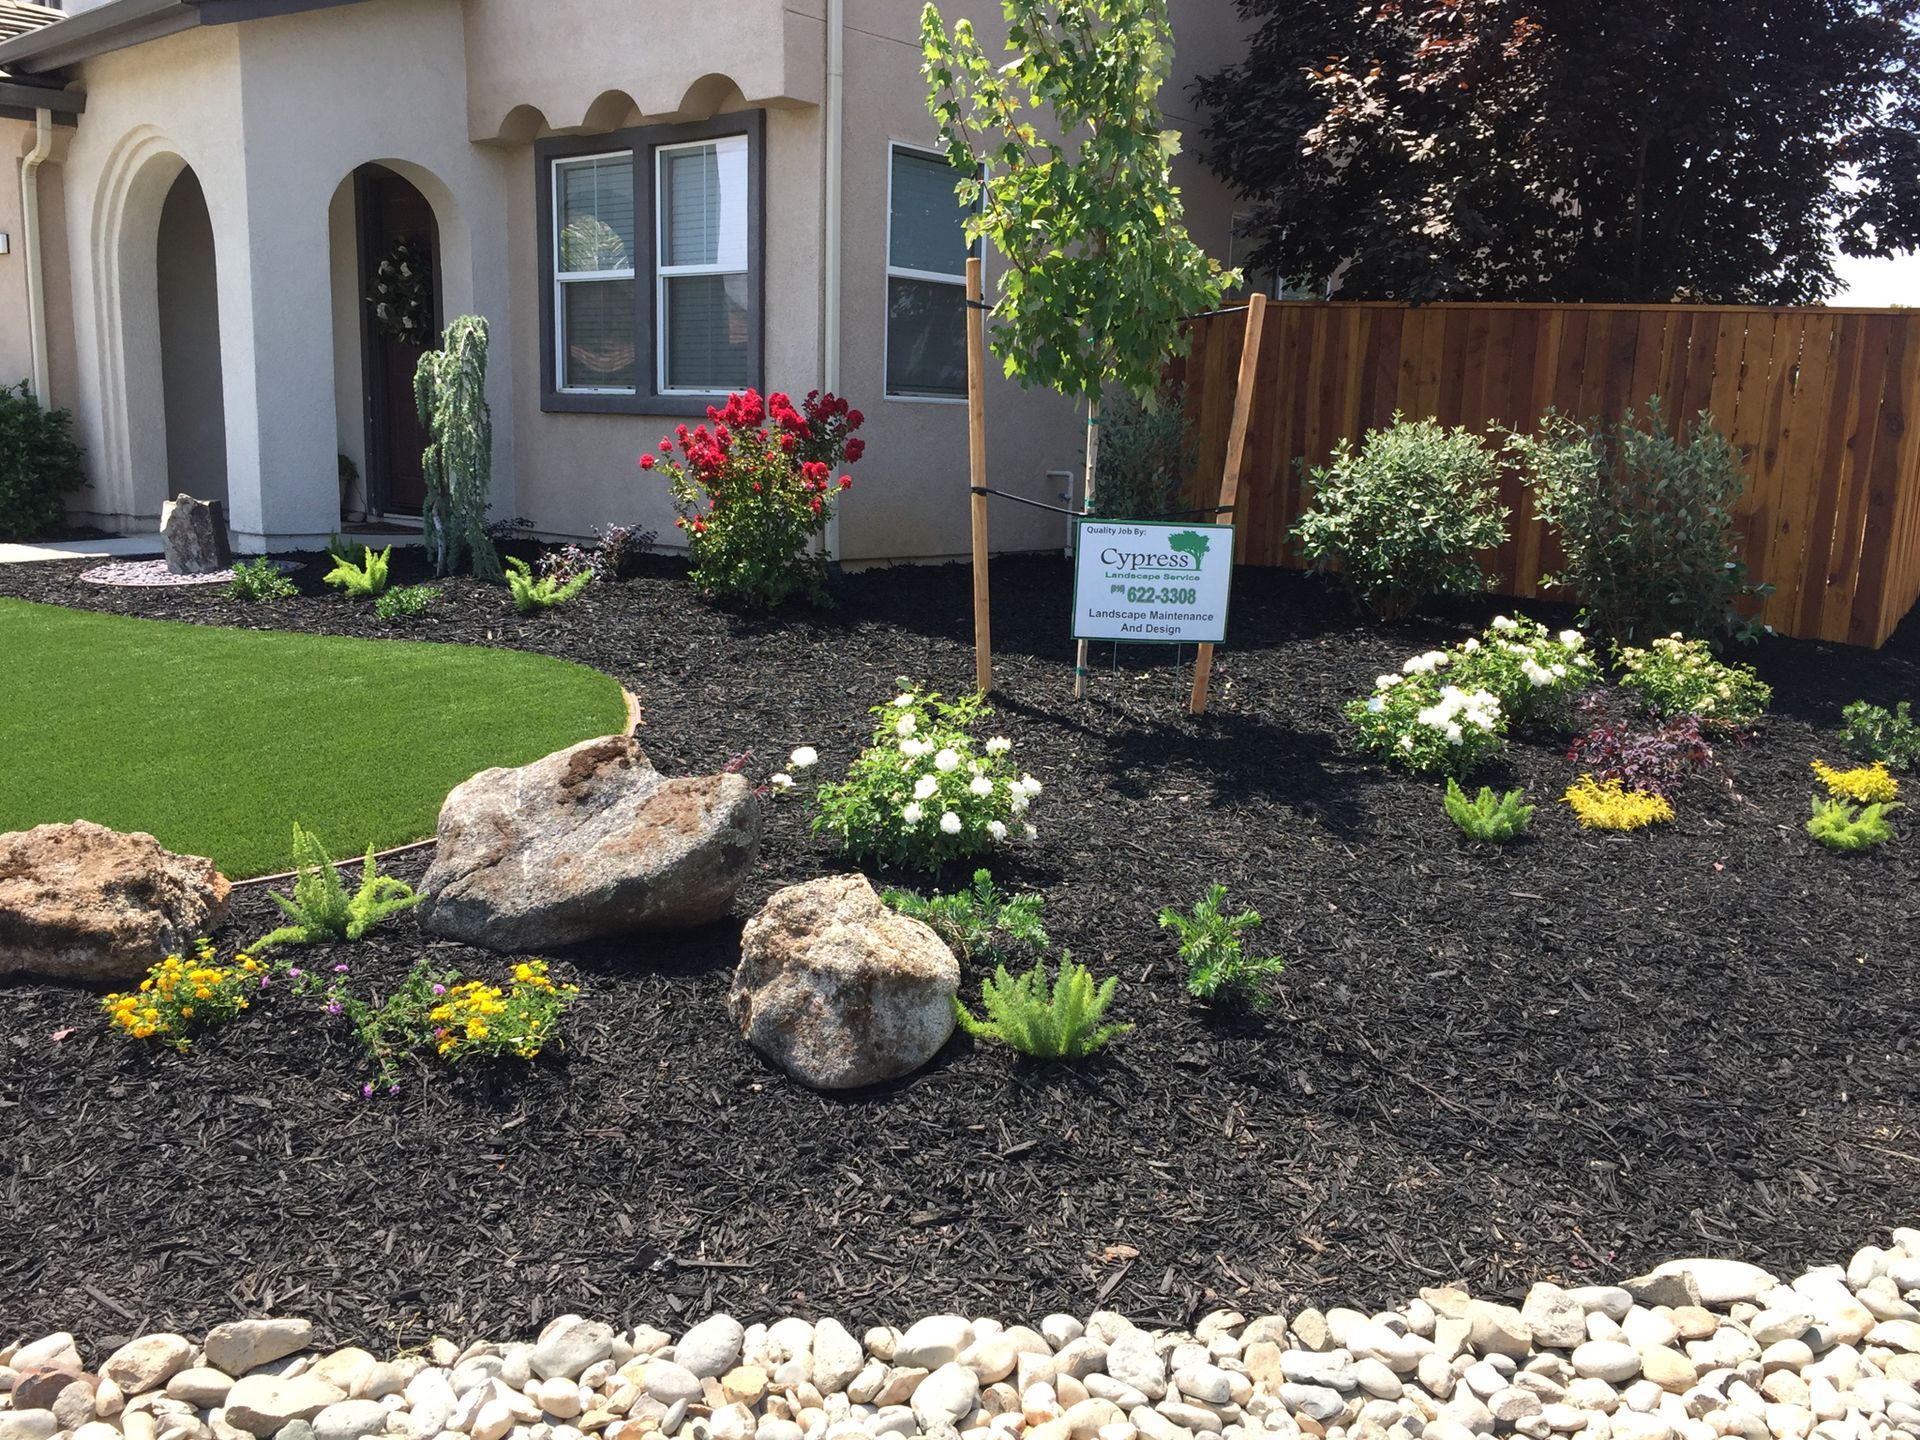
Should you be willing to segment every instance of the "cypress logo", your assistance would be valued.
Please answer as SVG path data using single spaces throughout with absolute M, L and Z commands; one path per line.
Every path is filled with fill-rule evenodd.
M 1168 537 L 1167 544 L 1173 551 L 1191 556 L 1196 571 L 1202 568 L 1204 557 L 1210 547 L 1210 540 L 1207 536 L 1194 532 L 1178 532 Z

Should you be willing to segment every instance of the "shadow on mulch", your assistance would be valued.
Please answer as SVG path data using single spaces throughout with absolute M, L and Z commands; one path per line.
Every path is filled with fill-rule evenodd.
M 1407 655 L 1483 624 L 1496 602 L 1456 605 L 1413 625 L 1365 627 L 1333 588 L 1282 572 L 1243 572 L 1208 717 L 1183 714 L 1192 652 L 1097 647 L 1089 702 L 1072 701 L 1065 563 L 1042 558 L 995 562 L 997 720 L 1047 789 L 1032 812 L 1042 836 L 995 865 L 1003 882 L 1043 888 L 1055 940 L 1123 985 L 1114 1015 L 1138 1027 L 1097 1064 L 1038 1068 L 960 1035 L 906 1084 L 835 1098 L 799 1088 L 741 1044 L 725 1001 L 741 922 L 777 886 L 842 868 L 793 800 L 773 806 L 760 868 L 726 924 L 555 955 L 554 974 L 582 987 L 565 1051 L 528 1066 L 409 1077 L 400 1095 L 362 1101 L 360 1062 L 342 1026 L 277 990 L 183 1058 L 124 1046 L 105 1034 L 90 995 L 0 981 L 1 1332 L 71 1328 L 96 1347 L 156 1327 L 195 1333 L 245 1310 L 311 1314 L 329 1340 L 401 1345 L 431 1334 L 522 1336 L 562 1310 L 672 1325 L 719 1307 L 747 1318 L 830 1311 L 858 1324 L 947 1310 L 1022 1318 L 1105 1305 L 1174 1325 L 1214 1306 L 1377 1305 L 1456 1276 L 1485 1294 L 1518 1295 L 1531 1280 L 1617 1277 L 1678 1253 L 1734 1253 L 1784 1271 L 1837 1257 L 1910 1213 L 1920 1169 L 1920 849 L 1912 823 L 1881 853 L 1843 860 L 1807 840 L 1808 759 L 1835 753 L 1829 728 L 1848 699 L 1920 697 L 1920 621 L 1877 654 L 1773 639 L 1752 652 L 1778 698 L 1760 743 L 1725 756 L 1735 785 L 1696 784 L 1672 827 L 1627 838 L 1582 834 L 1555 798 L 1572 777 L 1557 743 L 1526 739 L 1490 783 L 1525 784 L 1541 806 L 1532 843 L 1497 852 L 1461 842 L 1433 789 L 1344 755 L 1340 706 Z M 667 771 L 710 771 L 743 750 L 761 778 L 804 743 L 842 769 L 902 674 L 960 692 L 972 677 L 965 568 L 888 569 L 847 577 L 836 608 L 768 622 L 717 613 L 691 595 L 674 561 L 540 618 L 516 617 L 503 591 L 458 579 L 421 621 L 388 627 L 302 572 L 302 597 L 247 610 L 206 592 L 106 591 L 73 580 L 85 562 L 0 569 L 0 593 L 97 609 L 216 623 L 507 645 L 596 664 L 642 698 L 647 749 Z M 1256 941 L 1289 962 L 1264 1016 L 1195 1005 L 1155 916 L 1217 881 L 1268 918 Z M 368 991 L 394 983 L 417 958 L 495 976 L 503 958 L 425 939 L 406 916 L 342 955 Z M 223 943 L 251 939 L 275 921 L 263 892 L 243 889 Z M 395 553 L 401 581 L 420 580 L 418 555 Z

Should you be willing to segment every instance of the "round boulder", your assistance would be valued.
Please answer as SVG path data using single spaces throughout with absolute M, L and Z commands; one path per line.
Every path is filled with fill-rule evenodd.
M 931 929 L 886 907 L 863 875 L 845 875 L 811 881 L 777 891 L 747 924 L 729 1001 L 745 1037 L 759 1051 L 802 1082 L 819 1089 L 848 1089 L 893 1080 L 922 1066 L 936 1054 L 954 1029 L 954 1000 L 961 975 L 953 954 Z

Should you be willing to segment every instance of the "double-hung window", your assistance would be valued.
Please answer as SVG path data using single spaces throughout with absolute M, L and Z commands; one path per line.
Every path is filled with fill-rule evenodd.
M 973 252 L 964 233 L 966 214 L 955 195 L 955 173 L 944 155 L 897 145 L 891 147 L 887 262 L 886 395 L 895 398 L 963 398 L 967 392 L 966 349 L 965 262 Z
M 543 403 L 546 409 L 699 415 L 718 396 L 762 383 L 761 245 L 764 117 L 756 112 L 685 125 L 644 127 L 602 136 L 557 138 L 536 144 L 543 217 L 541 259 L 550 282 L 543 286 L 542 321 L 547 353 Z

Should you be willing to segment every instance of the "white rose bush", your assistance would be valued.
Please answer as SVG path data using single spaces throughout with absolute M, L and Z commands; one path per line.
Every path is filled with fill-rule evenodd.
M 1371 695 L 1348 704 L 1345 714 L 1355 728 L 1357 748 L 1418 773 L 1460 777 L 1499 754 L 1510 728 L 1519 725 L 1564 725 L 1572 715 L 1572 699 L 1596 682 L 1595 663 L 1580 632 L 1569 630 L 1554 634 L 1534 620 L 1498 615 L 1484 633 L 1453 647 L 1409 657 L 1397 672 L 1377 676 Z
M 844 781 L 822 784 L 816 793 L 815 833 L 833 836 L 847 856 L 932 872 L 949 860 L 975 856 L 1016 837 L 1034 838 L 1035 829 L 1025 816 L 1042 789 L 1040 782 L 1018 770 L 1011 758 L 1013 743 L 1003 735 L 977 741 L 974 732 L 989 711 L 980 695 L 948 701 L 935 692 L 922 692 L 902 678 L 899 693 L 888 703 L 872 708 L 877 720 L 872 742 L 854 760 Z M 809 768 L 818 758 L 807 746 L 790 760 L 797 770 Z

